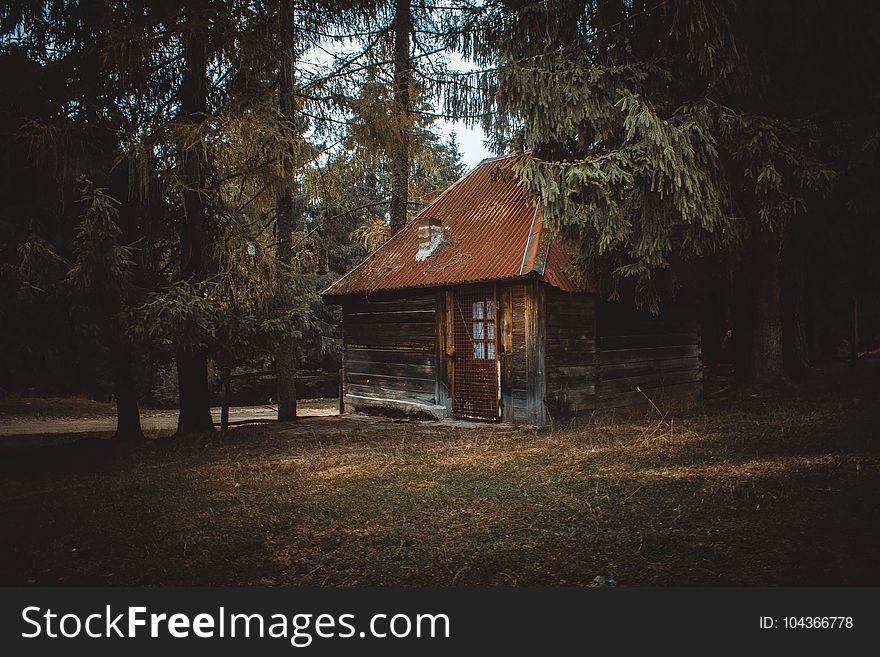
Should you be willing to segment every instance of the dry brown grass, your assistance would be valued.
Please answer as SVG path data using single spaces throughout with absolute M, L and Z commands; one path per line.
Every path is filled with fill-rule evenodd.
M 44 417 L 86 417 L 110 415 L 115 413 L 115 406 L 110 401 L 101 401 L 80 397 L 24 397 L 12 394 L 0 394 L 0 415 L 20 417 L 31 417 L 35 416 Z
M 685 415 L 620 419 L 599 417 L 584 425 L 532 429 L 487 425 L 478 428 L 332 417 L 304 418 L 292 425 L 235 429 L 229 436 L 160 440 L 133 451 L 94 441 L 6 454 L 0 466 L 0 522 L 10 530 L 0 565 L 1 583 L 391 585 L 582 585 L 603 574 L 623 584 L 879 584 L 876 556 L 880 547 L 878 393 L 862 386 L 857 395 L 846 389 L 811 396 L 784 394 L 770 400 L 749 398 Z

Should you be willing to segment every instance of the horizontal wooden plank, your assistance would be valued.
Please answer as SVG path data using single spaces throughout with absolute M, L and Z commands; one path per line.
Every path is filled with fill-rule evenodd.
M 434 352 L 437 340 L 433 337 L 388 335 L 352 336 L 346 334 L 344 338 L 344 347 L 349 348 L 384 349 L 397 348 L 403 350 L 420 350 Z
M 684 405 L 698 401 L 702 393 L 702 382 L 694 382 L 644 391 L 644 395 L 639 391 L 606 396 L 600 395 L 597 401 L 599 408 L 604 409 L 627 407 L 638 407 L 651 406 L 652 402 L 663 410 L 676 407 L 680 404 Z
M 347 347 L 344 351 L 344 358 L 346 362 L 380 363 L 399 364 L 433 365 L 436 357 L 434 349 L 409 349 L 405 348 L 385 349 L 360 348 L 356 347 Z
M 695 333 L 665 333 L 661 334 L 634 334 L 599 337 L 599 350 L 637 349 L 641 348 L 700 344 L 699 335 Z
M 555 364 L 564 362 L 567 366 L 588 368 L 596 366 L 595 357 L 591 354 L 580 354 L 574 353 L 567 357 L 563 354 L 556 356 L 548 356 L 546 360 L 547 371 L 555 369 Z
M 595 352 L 595 343 L 591 340 L 580 338 L 563 338 L 553 337 L 545 340 L 545 353 L 550 354 L 551 358 L 560 356 L 563 357 L 573 353 L 592 354 Z
M 586 303 L 591 305 L 595 305 L 595 295 L 588 293 L 576 293 L 564 292 L 548 286 L 546 289 L 546 301 L 547 305 L 561 303 Z
M 582 366 L 575 366 L 563 368 L 548 368 L 546 371 L 546 377 L 548 381 L 582 381 L 593 380 L 597 378 L 597 372 L 595 366 L 586 365 Z
M 563 362 L 569 358 L 573 357 L 578 359 L 579 364 L 586 362 L 592 362 L 596 357 L 596 351 L 594 343 L 590 341 L 577 339 L 569 340 L 563 340 L 555 339 L 545 342 L 545 352 L 549 357 L 550 360 L 557 360 Z
M 638 387 L 645 390 L 684 383 L 699 381 L 702 375 L 701 368 L 686 370 L 681 370 L 610 379 L 600 378 L 600 396 L 624 392 L 636 391 Z
M 572 305 L 567 307 L 548 307 L 547 312 L 548 324 L 559 324 L 563 325 L 575 321 L 587 323 L 592 325 L 595 320 L 595 312 L 593 307 L 585 305 L 577 306 Z
M 343 312 L 348 313 L 371 312 L 388 312 L 422 310 L 434 310 L 436 306 L 436 299 L 434 294 L 407 298 L 396 298 L 392 299 L 386 298 L 368 301 L 362 300 L 348 301 L 343 304 Z
M 346 385 L 346 392 L 350 394 L 355 394 L 368 397 L 391 399 L 399 401 L 408 401 L 421 403 L 434 404 L 435 395 L 431 393 L 407 390 L 403 390 L 372 385 L 364 385 L 351 383 Z
M 436 324 L 433 320 L 429 322 L 403 322 L 398 324 L 392 323 L 375 322 L 347 323 L 344 328 L 345 335 L 357 336 L 382 335 L 391 335 L 399 337 L 419 336 L 420 337 L 433 337 L 436 333 Z
M 366 312 L 346 313 L 344 317 L 347 323 L 384 323 L 388 324 L 409 323 L 431 323 L 435 322 L 436 314 L 433 310 L 409 310 L 407 311 L 381 312 Z
M 559 388 L 590 384 L 599 379 L 595 371 L 571 372 L 567 373 L 563 372 L 554 371 L 547 373 L 546 384 L 548 388 Z
M 545 331 L 545 341 L 549 342 L 559 340 L 579 340 L 593 344 L 594 340 L 594 335 L 590 327 L 582 326 L 575 326 L 562 329 L 558 327 L 552 327 L 548 326 Z
M 600 311 L 598 328 L 600 336 L 606 336 L 640 334 L 689 333 L 699 332 L 696 322 L 688 321 L 650 320 L 638 319 L 629 320 L 616 318 L 612 319 L 606 318 Z
M 673 346 L 637 349 L 609 350 L 599 350 L 599 361 L 601 365 L 655 360 L 660 359 L 693 357 L 700 355 L 700 347 L 696 345 L 688 345 L 684 346 Z
M 566 339 L 556 338 L 551 339 L 547 339 L 544 343 L 545 354 L 552 360 L 557 360 L 564 361 L 569 355 L 580 356 L 588 356 L 594 359 L 596 352 L 595 343 L 590 340 L 579 338 Z
M 700 357 L 677 358 L 636 362 L 630 363 L 602 364 L 600 374 L 602 379 L 610 379 L 654 373 L 677 370 L 698 369 L 701 365 Z
M 591 396 L 595 394 L 597 389 L 596 382 L 595 381 L 557 388 L 547 388 L 546 398 L 564 399 L 569 398 L 578 398 L 584 396 Z
M 595 305 L 590 300 L 580 299 L 550 299 L 548 298 L 546 302 L 546 309 L 548 313 L 557 312 L 563 313 L 580 312 L 586 312 L 592 314 L 596 313 Z
M 432 365 L 423 365 L 400 363 L 367 362 L 347 360 L 345 364 L 345 371 L 347 372 L 371 375 L 381 375 L 411 378 L 425 378 L 434 380 L 436 368 Z
M 594 351 L 596 343 L 591 332 L 584 330 L 572 330 L 564 332 L 551 331 L 545 332 L 544 339 L 545 345 L 554 347 L 572 344 L 576 344 L 580 347 L 587 348 Z
M 596 366 L 590 365 L 567 364 L 556 366 L 552 368 L 547 368 L 547 374 L 558 374 L 563 376 L 576 375 L 594 376 L 596 374 L 597 370 Z
M 372 374 L 345 371 L 345 377 L 347 382 L 353 384 L 368 386 L 377 386 L 385 388 L 423 392 L 435 392 L 436 383 L 434 379 L 420 378 Z

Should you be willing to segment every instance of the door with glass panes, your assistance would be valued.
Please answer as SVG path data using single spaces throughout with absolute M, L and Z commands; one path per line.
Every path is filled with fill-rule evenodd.
M 453 292 L 452 311 L 454 315 L 453 322 L 454 354 L 452 373 L 452 410 L 455 417 L 490 419 L 500 418 L 500 367 L 497 290 L 493 287 L 463 288 Z

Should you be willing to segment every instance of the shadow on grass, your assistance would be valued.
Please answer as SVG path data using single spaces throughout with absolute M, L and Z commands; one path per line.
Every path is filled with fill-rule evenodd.
M 489 427 L 467 430 L 424 424 L 320 418 L 284 425 L 238 429 L 227 434 L 155 441 L 135 447 L 94 439 L 4 455 L 0 461 L 0 524 L 15 529 L 0 558 L 0 584 L 80 584 L 507 585 L 584 585 L 598 575 L 611 576 L 623 585 L 761 584 L 766 585 L 880 585 L 880 529 L 877 407 L 870 395 L 857 399 L 830 397 L 819 402 L 746 404 L 663 421 L 613 422 L 542 430 Z

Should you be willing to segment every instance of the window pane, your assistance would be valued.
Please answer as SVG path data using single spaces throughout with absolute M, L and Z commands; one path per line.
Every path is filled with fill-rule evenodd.
M 495 328 L 494 323 L 490 321 L 486 325 L 486 329 L 487 339 L 494 340 L 495 336 Z
M 473 323 L 473 339 L 480 340 L 484 339 L 484 323 L 481 321 Z
M 494 318 L 494 301 L 486 301 L 486 317 L 490 319 Z
M 495 357 L 495 343 L 493 342 L 488 342 L 487 344 L 486 342 L 487 352 L 487 358 L 490 359 L 494 359 Z
M 480 342 L 474 342 L 473 347 L 474 359 L 484 359 L 485 357 L 484 344 L 486 343 Z
M 474 302 L 472 305 L 472 317 L 475 319 L 483 319 L 483 302 Z

